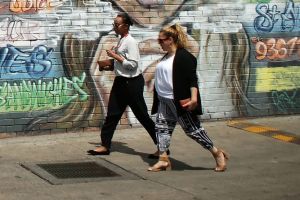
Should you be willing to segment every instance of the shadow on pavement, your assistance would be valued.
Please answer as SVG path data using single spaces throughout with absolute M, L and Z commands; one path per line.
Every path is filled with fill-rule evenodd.
M 137 151 L 134 149 L 127 146 L 127 143 L 117 141 L 113 141 L 115 142 L 112 142 L 112 151 L 110 152 L 114 152 L 115 151 L 127 154 L 135 155 L 140 156 L 143 161 L 151 166 L 155 164 L 157 160 L 148 158 L 149 153 L 146 153 Z M 191 166 L 185 163 L 170 157 L 170 158 L 172 165 L 172 170 L 178 171 L 189 170 L 213 170 L 214 168 L 197 167 Z M 100 143 L 90 142 L 88 143 L 96 146 L 95 147 L 102 145 Z

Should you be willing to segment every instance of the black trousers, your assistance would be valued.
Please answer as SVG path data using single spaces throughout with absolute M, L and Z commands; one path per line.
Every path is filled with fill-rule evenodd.
M 132 78 L 128 78 L 117 76 L 114 81 L 109 98 L 108 109 L 107 115 L 103 126 L 101 132 L 101 141 L 103 146 L 110 149 L 111 145 L 111 141 L 117 125 L 119 121 L 127 106 L 129 106 L 138 120 L 143 126 L 147 131 L 155 144 L 157 144 L 155 130 L 155 124 L 148 114 L 147 108 L 143 94 L 144 88 L 144 77 L 140 74 L 139 76 Z

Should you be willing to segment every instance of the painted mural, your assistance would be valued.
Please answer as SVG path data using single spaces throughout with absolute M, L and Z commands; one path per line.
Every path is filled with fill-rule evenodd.
M 0 0 L 0 133 L 32 134 L 74 131 L 83 131 L 90 128 L 100 128 L 105 117 L 108 99 L 114 76 L 114 72 L 98 71 L 97 61 L 106 58 L 106 49 L 116 45 L 117 39 L 112 29 L 113 20 L 118 12 L 127 12 L 135 23 L 130 32 L 138 40 L 141 56 L 140 62 L 146 82 L 144 94 L 149 111 L 152 105 L 153 80 L 156 63 L 164 54 L 157 42 L 157 36 L 161 27 L 178 22 L 184 26 L 189 38 L 189 49 L 198 59 L 198 77 L 204 112 L 203 119 L 217 119 L 238 117 L 300 113 L 300 61 L 300 0 L 229 0 L 224 3 L 214 0 L 69 0 Z M 128 107 L 120 122 L 121 126 L 138 125 L 138 122 Z

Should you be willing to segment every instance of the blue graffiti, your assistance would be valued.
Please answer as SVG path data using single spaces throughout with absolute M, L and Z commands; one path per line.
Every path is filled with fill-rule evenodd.
M 51 62 L 49 57 L 53 50 L 51 47 L 48 51 L 47 48 L 47 47 L 41 45 L 35 48 L 32 53 L 31 56 L 30 62 L 26 62 L 26 68 L 29 75 L 34 78 L 39 78 L 43 76 L 51 70 L 52 63 Z
M 282 30 L 287 31 L 292 31 L 294 28 L 296 24 L 296 23 L 295 6 L 293 1 L 291 0 L 287 3 L 285 10 L 286 11 L 282 14 L 281 15 L 282 19 L 282 23 L 281 24 Z M 299 10 L 298 8 L 298 12 L 299 14 Z
M 53 51 L 53 48 L 46 49 L 47 47 L 40 45 L 36 47 L 30 52 L 24 52 L 17 48 L 13 46 L 8 44 L 5 48 L 0 48 L 0 78 L 3 73 L 13 73 L 11 74 L 20 73 L 28 73 L 29 76 L 33 78 L 40 78 L 47 74 L 51 70 L 52 66 L 52 62 L 50 60 L 50 56 Z
M 299 7 L 295 9 L 295 5 L 293 1 L 294 0 L 288 0 L 285 7 L 284 12 L 282 12 L 278 9 L 277 5 L 270 6 L 270 5 L 265 3 L 261 3 L 256 6 L 256 12 L 260 15 L 255 18 L 254 23 L 254 27 L 257 32 L 271 32 L 274 28 L 276 23 L 280 21 L 281 21 L 280 31 L 291 31 L 295 28 L 296 24 L 296 22 L 299 18 Z
M 256 7 L 256 12 L 261 16 L 256 17 L 254 21 L 254 28 L 259 32 L 271 32 L 272 28 L 273 30 L 274 24 L 279 20 L 274 18 L 279 14 L 279 11 L 277 11 L 277 6 L 275 5 L 272 6 L 272 10 L 269 9 L 269 5 L 267 4 L 258 4 Z

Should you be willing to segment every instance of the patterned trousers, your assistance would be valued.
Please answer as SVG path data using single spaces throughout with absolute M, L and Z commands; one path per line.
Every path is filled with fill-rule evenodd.
M 167 99 L 159 96 L 159 104 L 158 111 L 156 116 L 156 120 L 155 131 L 156 131 L 157 143 L 159 151 L 163 152 L 167 151 L 170 145 L 171 137 L 177 122 L 178 122 L 183 129 L 187 136 L 188 136 L 197 142 L 202 145 L 202 147 L 209 150 L 213 147 L 213 143 L 202 126 L 200 125 L 200 121 L 197 116 L 188 111 L 183 114 L 184 115 L 178 116 L 177 114 L 176 107 L 173 99 Z

